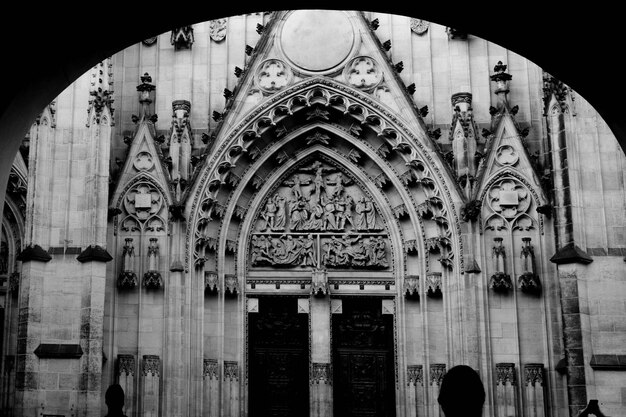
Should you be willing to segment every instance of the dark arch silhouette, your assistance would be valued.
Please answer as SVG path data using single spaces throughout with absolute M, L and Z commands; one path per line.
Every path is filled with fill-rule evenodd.
M 24 135 L 43 108 L 77 78 L 95 64 L 132 44 L 179 26 L 227 16 L 253 12 L 287 9 L 331 9 L 362 10 L 366 4 L 371 11 L 411 16 L 464 30 L 471 34 L 498 44 L 534 62 L 570 86 L 591 103 L 607 123 L 622 147 L 626 151 L 626 120 L 617 102 L 622 82 L 618 68 L 612 68 L 612 63 L 619 64 L 622 33 L 621 13 L 614 7 L 569 7 L 559 2 L 509 1 L 481 2 L 471 1 L 455 4 L 448 2 L 390 2 L 368 3 L 346 0 L 326 0 L 289 2 L 282 0 L 273 0 L 252 5 L 247 2 L 185 2 L 179 3 L 113 1 L 83 3 L 74 7 L 54 2 L 35 4 L 31 2 L 16 2 L 1 18 L 2 59 L 0 65 L 2 88 L 0 97 L 0 200 L 4 200 L 5 189 L 12 160 Z

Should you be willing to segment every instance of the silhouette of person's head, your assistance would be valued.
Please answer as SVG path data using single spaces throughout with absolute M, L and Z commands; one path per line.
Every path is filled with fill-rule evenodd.
M 105 394 L 105 402 L 108 408 L 107 416 L 121 416 L 125 398 L 124 392 L 122 388 L 119 384 L 112 384 L 107 390 Z
M 452 368 L 445 374 L 441 384 L 438 401 L 446 417 L 481 417 L 483 406 L 485 399 L 485 394 L 484 387 L 477 372 L 467 365 L 459 365 Z

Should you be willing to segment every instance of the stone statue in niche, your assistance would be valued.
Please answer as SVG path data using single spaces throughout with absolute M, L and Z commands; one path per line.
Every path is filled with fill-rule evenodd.
M 512 288 L 510 276 L 505 272 L 505 248 L 503 245 L 503 238 L 497 237 L 493 239 L 495 244 L 492 249 L 492 253 L 494 258 L 494 265 L 495 273 L 491 276 L 490 283 L 490 287 L 497 292 L 506 292 Z
M 144 275 L 144 280 L 143 284 L 146 288 L 157 289 L 162 287 L 162 280 L 161 275 L 158 271 L 159 257 L 159 253 L 158 238 L 150 238 L 150 242 L 148 248 L 148 271 Z
M 126 238 L 125 243 L 122 250 L 122 256 L 123 260 L 122 265 L 122 271 L 118 279 L 118 288 L 122 289 L 133 288 L 137 287 L 137 276 L 134 271 L 135 267 L 134 262 L 134 256 L 135 258 L 133 240 L 132 238 Z
M 531 244 L 531 237 L 525 237 L 521 239 L 524 243 L 520 256 L 522 259 L 522 273 L 519 277 L 518 284 L 519 282 L 519 287 L 523 292 L 531 294 L 537 294 L 541 292 L 541 284 L 535 270 L 535 265 L 534 250 Z

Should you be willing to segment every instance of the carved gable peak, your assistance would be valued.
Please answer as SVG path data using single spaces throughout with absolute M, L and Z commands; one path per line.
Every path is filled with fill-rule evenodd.
M 529 183 L 533 185 L 535 189 L 540 190 L 541 186 L 540 178 L 535 170 L 532 160 L 524 143 L 524 139 L 523 135 L 515 121 L 511 115 L 503 112 L 503 116 L 489 138 L 485 146 L 484 152 L 484 156 L 479 165 L 477 175 L 477 187 L 475 196 L 481 195 L 483 189 L 490 180 L 505 172 L 514 174 L 527 179 Z
M 247 47 L 246 52 L 248 56 L 244 69 L 238 67 L 233 69 L 237 78 L 237 85 L 227 86 L 224 92 L 225 104 L 223 108 L 212 109 L 213 119 L 217 124 L 214 130 L 217 140 L 215 147 L 219 147 L 221 132 L 230 126 L 235 126 L 245 120 L 252 110 L 269 101 L 278 93 L 283 93 L 307 79 L 330 79 L 368 96 L 400 117 L 411 130 L 423 132 L 425 140 L 429 140 L 426 127 L 422 119 L 427 113 L 427 105 L 418 109 L 399 75 L 403 67 L 401 62 L 391 62 L 389 45 L 381 42 L 362 12 L 330 10 L 293 10 L 273 13 L 267 24 L 259 29 L 260 37 L 256 45 Z
M 111 201 L 116 201 L 119 194 L 125 187 L 134 178 L 139 175 L 145 175 L 149 176 L 162 185 L 164 189 L 170 189 L 168 185 L 170 181 L 169 176 L 162 160 L 162 154 L 154 137 L 152 123 L 144 120 L 139 124 L 135 133 L 130 143 L 126 159 L 117 176 L 118 180 Z

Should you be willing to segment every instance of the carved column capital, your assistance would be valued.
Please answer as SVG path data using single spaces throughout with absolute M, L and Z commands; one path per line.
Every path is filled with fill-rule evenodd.
M 407 365 L 407 385 L 419 385 L 417 384 L 423 385 L 423 365 Z
M 224 380 L 227 381 L 238 381 L 239 379 L 239 369 L 238 362 L 234 361 L 224 361 Z
M 508 383 L 511 385 L 516 385 L 515 371 L 515 367 L 514 363 L 496 363 L 496 378 L 497 384 L 501 385 L 505 385 Z
M 213 380 L 213 379 L 217 380 L 218 376 L 218 363 L 216 359 L 206 359 L 206 357 L 203 361 L 203 378 Z
M 311 368 L 311 376 L 310 380 L 311 384 L 319 384 L 321 383 L 331 385 L 332 383 L 332 378 L 331 365 L 328 363 L 312 363 Z
M 122 374 L 134 376 L 135 374 L 136 364 L 134 355 L 125 354 L 121 354 L 117 356 L 117 375 L 122 375 Z
M 444 364 L 431 364 L 430 367 L 430 385 L 436 384 L 436 385 L 440 386 L 444 376 L 446 373 L 446 365 Z
M 524 367 L 524 372 L 525 382 L 526 386 L 530 385 L 534 386 L 537 384 L 544 385 L 544 368 L 543 364 L 526 364 Z
M 155 355 L 143 355 L 142 370 L 142 374 L 145 376 L 151 375 L 152 376 L 160 377 L 160 369 L 161 361 L 159 356 Z

